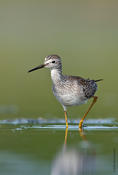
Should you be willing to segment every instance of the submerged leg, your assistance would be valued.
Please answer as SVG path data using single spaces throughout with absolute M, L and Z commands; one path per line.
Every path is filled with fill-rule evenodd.
M 68 128 L 66 126 L 65 135 L 65 146 L 67 143 L 67 138 L 68 132 Z
M 82 128 L 79 128 L 79 132 L 80 136 L 83 140 L 87 141 L 87 140 Z
M 67 115 L 67 111 L 64 111 L 66 124 L 66 128 L 68 128 L 68 124 Z
M 98 97 L 96 95 L 95 97 L 94 95 L 93 100 L 89 108 L 88 109 L 88 110 L 84 115 L 82 119 L 80 120 L 79 127 L 81 130 L 83 122 L 85 118 L 93 106 L 96 102 Z

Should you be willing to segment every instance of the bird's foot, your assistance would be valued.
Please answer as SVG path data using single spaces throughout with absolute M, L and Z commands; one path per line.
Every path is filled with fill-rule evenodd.
M 81 131 L 83 123 L 83 122 L 82 118 L 79 123 L 79 128 Z
M 68 128 L 68 123 L 66 123 L 66 128 Z

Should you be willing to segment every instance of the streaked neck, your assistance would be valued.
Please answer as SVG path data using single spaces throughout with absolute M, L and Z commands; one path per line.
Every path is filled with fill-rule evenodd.
M 62 74 L 62 70 L 60 69 L 51 69 L 51 76 L 53 83 L 57 83 L 62 80 L 63 76 Z

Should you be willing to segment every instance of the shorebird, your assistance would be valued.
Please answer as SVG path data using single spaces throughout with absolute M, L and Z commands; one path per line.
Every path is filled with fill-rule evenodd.
M 82 129 L 82 125 L 85 118 L 97 100 L 98 97 L 94 95 L 97 90 L 97 86 L 96 82 L 100 81 L 103 79 L 95 80 L 85 79 L 79 76 L 73 76 L 63 75 L 62 72 L 62 64 L 60 56 L 56 55 L 48 55 L 50 56 L 46 56 L 45 59 L 44 64 L 42 64 L 28 71 L 29 72 L 30 72 L 43 68 L 49 68 L 51 72 L 51 77 L 53 86 L 52 91 L 53 89 L 53 93 L 56 98 L 61 104 L 64 110 L 66 126 L 66 128 L 68 128 L 67 111 L 67 107 L 77 105 L 85 104 L 88 100 L 88 99 L 93 98 L 93 100 L 90 106 L 87 111 L 82 118 L 79 123 L 79 128 Z

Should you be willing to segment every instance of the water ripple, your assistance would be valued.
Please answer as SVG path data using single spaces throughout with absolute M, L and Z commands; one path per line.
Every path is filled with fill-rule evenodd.
M 45 119 L 41 118 L 35 119 L 29 119 L 21 118 L 23 119 L 7 120 L 0 120 L 0 128 L 4 128 L 3 127 L 8 129 L 9 128 L 17 130 L 23 130 L 31 128 L 34 129 L 50 129 L 65 130 L 65 120 L 61 119 Z M 118 123 L 115 119 L 111 118 L 107 118 L 109 119 L 89 119 L 84 122 L 84 130 L 118 130 Z M 74 119 L 75 120 L 70 120 L 68 121 L 69 125 L 69 129 L 72 130 L 78 130 L 78 124 L 80 120 Z

